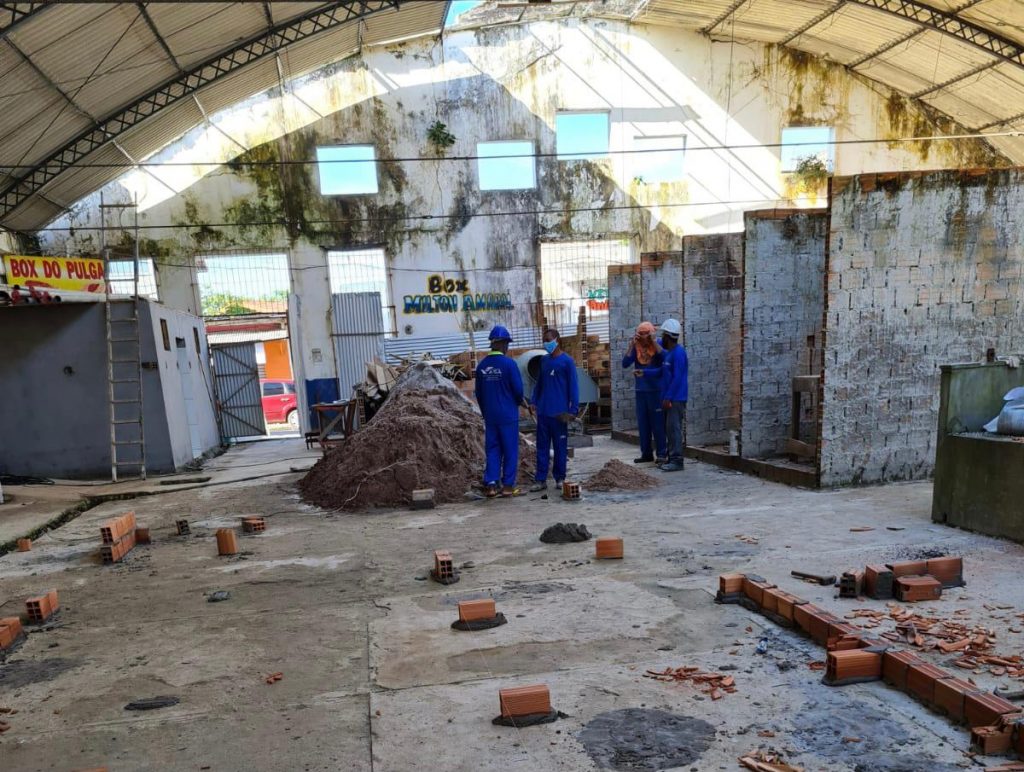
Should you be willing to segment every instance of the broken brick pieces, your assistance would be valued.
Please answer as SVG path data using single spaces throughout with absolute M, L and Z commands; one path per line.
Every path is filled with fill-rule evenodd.
M 745 768 L 754 772 L 804 772 L 804 768 L 788 764 L 783 761 L 783 757 L 773 750 L 756 750 L 738 758 L 738 762 Z
M 216 538 L 218 551 L 218 555 L 225 556 L 235 555 L 239 552 L 238 547 L 237 536 L 234 530 L 229 528 L 221 528 L 216 531 Z
M 499 691 L 500 715 L 504 718 L 519 718 L 536 715 L 545 715 L 551 713 L 550 690 L 545 684 L 535 685 L 503 689 Z
M 994 725 L 988 726 L 972 727 L 970 741 L 972 751 L 984 755 L 1004 755 L 1010 753 L 1013 748 L 1013 738 L 1014 730 L 1012 725 Z
M 260 516 L 243 516 L 241 520 L 242 529 L 244 533 L 261 533 L 265 531 L 265 519 Z
M 463 622 L 468 622 L 494 619 L 497 614 L 495 601 L 489 598 L 485 599 L 458 601 L 459 620 Z
M 950 588 L 963 586 L 963 562 L 961 557 L 945 556 L 928 560 L 926 573 L 940 582 L 943 588 Z
M 595 542 L 595 555 L 596 559 L 622 559 L 624 554 L 623 539 L 620 537 L 599 537 Z
M 827 653 L 825 682 L 830 685 L 840 685 L 881 679 L 882 672 L 882 654 L 861 649 L 831 651 Z
M 733 677 L 719 673 L 701 671 L 697 666 L 685 666 L 676 668 L 667 667 L 664 671 L 648 670 L 644 673 L 644 677 L 665 682 L 688 682 L 694 684 L 705 694 L 715 701 L 722 698 L 723 693 L 736 693 L 735 681 Z
M 26 552 L 31 550 L 32 544 L 31 539 L 25 538 L 19 538 L 16 542 L 17 551 L 22 552 Z
M 60 609 L 57 590 L 54 589 L 47 592 L 46 594 L 26 599 L 26 613 L 30 622 L 41 623 L 45 622 Z
M 895 582 L 895 593 L 897 598 L 904 602 L 917 602 L 940 599 L 942 591 L 942 586 L 940 582 L 931 576 L 898 576 Z
M 265 682 L 270 685 L 272 685 L 277 682 L 283 679 L 284 675 L 282 672 L 277 672 L 266 677 Z

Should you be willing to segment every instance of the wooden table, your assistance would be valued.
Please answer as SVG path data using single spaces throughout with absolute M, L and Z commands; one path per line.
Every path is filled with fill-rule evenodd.
M 311 406 L 317 416 L 318 430 L 318 441 L 325 453 L 332 443 L 351 436 L 354 430 L 357 400 L 348 400 L 331 403 L 319 403 Z M 335 430 L 339 423 L 342 437 L 333 440 L 329 439 L 331 434 Z M 336 413 L 332 418 L 328 413 Z

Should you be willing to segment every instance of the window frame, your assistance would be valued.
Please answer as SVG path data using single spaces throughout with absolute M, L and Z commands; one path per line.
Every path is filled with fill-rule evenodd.
M 284 396 L 286 392 L 284 383 L 280 381 L 272 380 L 263 382 L 262 397 L 275 396 Z M 281 391 L 269 391 L 270 387 L 279 387 Z
M 829 134 L 826 140 L 817 144 L 825 146 L 825 162 L 829 172 L 833 172 L 835 167 L 835 127 L 824 125 L 804 125 L 802 126 L 783 126 L 780 131 L 780 142 L 779 151 L 780 173 L 785 174 L 792 174 L 796 169 L 796 163 L 803 157 L 807 155 L 818 155 L 818 153 L 805 153 L 801 155 L 793 155 L 792 163 L 787 165 L 787 150 L 797 150 L 799 145 L 803 145 L 805 150 L 810 150 L 812 146 L 805 142 L 786 144 L 786 132 L 792 130 L 824 130 Z
M 669 183 L 682 181 L 687 177 L 686 166 L 686 157 L 688 142 L 688 134 L 678 134 L 648 135 L 633 135 L 633 150 L 641 150 L 638 144 L 645 141 L 664 140 L 680 140 L 681 147 L 677 148 L 646 150 L 642 153 L 635 153 L 633 164 L 634 177 L 644 177 L 636 166 L 636 159 L 643 158 L 657 157 L 658 153 L 669 154 L 679 153 L 680 157 L 678 175 L 670 179 L 658 178 L 644 179 L 644 183 Z
M 318 187 L 321 196 L 330 197 L 343 197 L 374 196 L 380 193 L 380 177 L 379 160 L 376 155 L 376 145 L 372 143 L 344 143 L 340 144 L 318 145 L 315 150 Z M 332 159 L 322 160 L 320 156 L 321 151 L 342 150 L 351 148 L 369 148 L 372 154 L 372 159 L 357 159 L 347 160 L 343 165 L 339 163 L 339 168 L 344 168 L 345 165 L 350 164 L 355 168 L 360 168 L 360 164 L 373 164 L 373 190 L 349 191 L 325 191 L 324 186 L 323 163 L 332 163 Z
M 556 160 L 561 162 L 570 161 L 595 161 L 606 160 L 611 157 L 611 111 L 606 109 L 583 109 L 579 110 L 557 110 L 555 117 L 555 142 Z M 606 129 L 605 148 L 603 154 L 594 155 L 575 153 L 563 153 L 559 146 L 559 138 L 562 134 L 558 127 L 559 118 L 566 116 L 581 116 L 583 115 L 603 115 L 606 122 Z

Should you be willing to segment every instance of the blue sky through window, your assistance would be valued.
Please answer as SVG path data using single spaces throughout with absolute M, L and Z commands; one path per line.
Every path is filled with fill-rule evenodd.
M 375 150 L 372 145 L 347 145 L 317 148 L 317 156 L 321 194 L 326 195 L 345 195 L 376 194 L 378 190 Z
M 634 138 L 634 149 L 646 151 L 632 155 L 633 175 L 647 183 L 670 182 L 682 180 L 684 176 L 685 137 L 681 135 L 673 136 L 656 136 L 646 137 L 638 136 Z
M 444 23 L 445 28 L 457 23 L 457 17 L 481 4 L 483 0 L 452 0 L 448 13 Z
M 556 114 L 556 146 L 558 158 L 562 160 L 571 159 L 590 159 L 607 157 L 609 148 L 609 114 L 603 112 L 569 112 Z
M 480 190 L 500 190 L 531 189 L 536 186 L 534 148 L 532 141 L 495 141 L 477 143 L 479 183 Z M 509 155 L 528 156 L 520 158 L 494 158 L 494 156 L 511 156 Z
M 809 156 L 817 156 L 824 160 L 829 169 L 833 168 L 834 160 L 833 128 L 824 126 L 815 126 L 811 127 L 787 127 L 782 129 L 781 166 L 782 172 L 789 172 L 794 171 L 799 161 Z

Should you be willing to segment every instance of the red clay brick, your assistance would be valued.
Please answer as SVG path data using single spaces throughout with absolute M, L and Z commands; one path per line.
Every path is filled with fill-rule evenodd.
M 1010 753 L 1013 745 L 1013 731 L 1011 727 L 991 726 L 971 728 L 970 746 L 973 752 L 983 755 L 1001 755 Z
M 922 663 L 920 664 L 909 664 L 906 673 L 906 691 L 928 705 L 934 704 L 935 685 L 937 680 L 953 677 L 949 672 L 930 664 Z
M 519 717 L 535 714 L 551 712 L 550 692 L 546 685 L 526 686 L 499 690 L 499 700 L 502 718 Z
M 830 681 L 844 681 L 850 679 L 861 679 L 880 678 L 882 670 L 882 655 L 861 650 L 828 651 L 826 662 L 826 678 Z
M 719 578 L 719 591 L 724 595 L 729 595 L 739 593 L 743 591 L 744 575 L 733 572 L 732 574 L 722 574 Z
M 949 587 L 958 586 L 962 583 L 963 565 L 961 557 L 947 556 L 927 560 L 927 573 L 941 583 L 943 587 Z
M 8 648 L 16 640 L 17 636 L 14 628 L 8 625 L 0 623 L 0 650 Z
M 147 527 L 137 527 L 135 530 L 135 540 L 137 544 L 151 544 L 151 538 L 150 529 Z
M 895 580 L 895 595 L 902 602 L 915 602 L 936 600 L 941 597 L 942 587 L 941 583 L 933 577 L 927 576 L 901 576 Z
M 1018 712 L 1018 707 L 1009 701 L 991 694 L 978 692 L 980 693 L 966 694 L 964 711 L 966 723 L 969 727 L 987 726 L 995 724 L 1001 716 Z
M 762 598 L 761 607 L 763 611 L 774 614 L 778 613 L 779 602 L 786 593 L 776 587 L 762 589 Z
M 950 677 L 941 679 L 935 680 L 933 705 L 941 712 L 945 714 L 954 722 L 961 723 L 965 720 L 964 708 L 966 695 L 980 691 L 977 686 L 961 679 Z
M 31 550 L 32 542 L 29 538 L 19 538 L 16 543 L 17 551 L 22 552 L 26 552 Z
M 888 565 L 895 578 L 903 576 L 921 576 L 927 574 L 927 560 L 921 560 L 919 561 L 904 561 L 893 563 Z
M 907 670 L 910 665 L 925 664 L 914 652 L 899 650 L 888 650 L 883 654 L 882 671 L 883 680 L 901 690 L 905 691 L 907 687 Z
M 218 550 L 218 554 L 222 556 L 234 555 L 238 553 L 237 535 L 233 529 L 227 528 L 223 528 L 216 531 L 216 537 Z
M 794 606 L 794 621 L 800 629 L 809 635 L 811 635 L 813 620 L 826 613 L 818 607 L 809 603 Z
M 869 565 L 865 567 L 864 578 L 864 593 L 873 599 L 892 599 L 894 587 L 893 588 L 894 579 L 893 572 L 887 567 L 883 565 Z
M 620 537 L 599 537 L 595 542 L 595 555 L 596 559 L 622 559 L 624 554 L 623 545 L 623 539 Z
M 44 622 L 53 614 L 50 604 L 50 600 L 48 595 L 42 595 L 26 599 L 26 610 L 29 621 L 36 622 Z
M 436 550 L 434 553 L 434 572 L 437 579 L 449 579 L 454 578 L 454 565 L 452 555 L 446 550 Z
M 496 615 L 496 602 L 492 599 L 479 599 L 458 602 L 459 617 L 461 621 L 466 622 L 488 619 L 493 619 Z
M 743 591 L 746 596 L 759 606 L 761 606 L 763 601 L 763 589 L 774 587 L 772 584 L 747 577 L 744 577 L 743 587 Z

